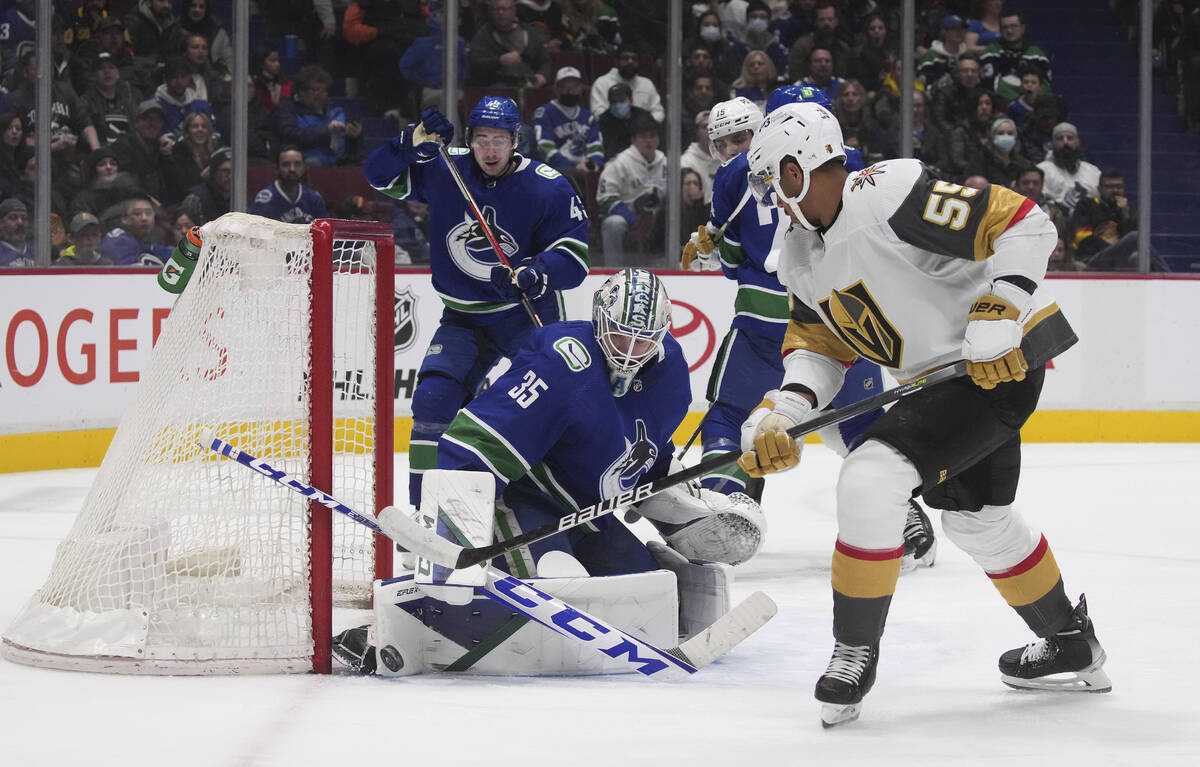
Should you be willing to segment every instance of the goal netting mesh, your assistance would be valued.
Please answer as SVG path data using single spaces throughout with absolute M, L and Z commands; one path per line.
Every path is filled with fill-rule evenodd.
M 379 291 L 378 268 L 392 269 L 390 247 L 382 264 L 376 259 L 378 240 L 342 237 L 334 222 L 332 244 L 314 246 L 313 228 L 231 213 L 203 227 L 204 248 L 193 277 L 166 321 L 133 402 L 123 418 L 69 536 L 58 546 L 49 576 L 3 636 L 5 656 L 38 665 L 134 673 L 211 673 L 311 671 L 314 667 L 314 611 L 328 611 L 329 604 L 313 604 L 313 562 L 332 557 L 331 592 L 336 603 L 367 605 L 375 572 L 375 547 L 369 530 L 335 514 L 329 552 L 310 552 L 312 527 L 308 500 L 199 446 L 198 440 L 211 430 L 229 442 L 312 484 L 331 474 L 329 492 L 355 509 L 373 513 L 379 509 L 377 443 L 391 452 L 390 400 L 385 423 L 377 415 L 377 313 L 384 312 L 391 328 L 392 294 Z M 322 343 L 332 346 L 332 371 L 319 352 Z M 326 390 L 324 409 L 313 393 Z

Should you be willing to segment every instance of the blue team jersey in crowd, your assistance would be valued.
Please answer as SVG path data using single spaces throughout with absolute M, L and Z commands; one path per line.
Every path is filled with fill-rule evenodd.
M 516 169 L 489 187 L 467 149 L 453 148 L 448 151 L 513 269 L 540 255 L 551 289 L 564 290 L 579 286 L 588 272 L 588 220 L 584 207 L 568 180 L 548 165 L 515 154 Z M 420 201 L 429 204 L 430 226 L 430 262 L 433 286 L 447 307 L 475 315 L 482 325 L 508 312 L 522 311 L 518 302 L 502 295 L 491 282 L 491 269 L 500 262 L 440 156 L 431 161 L 409 163 L 395 139 L 372 152 L 364 165 L 364 173 L 374 188 L 395 199 Z
M 532 121 L 539 151 L 547 163 L 557 168 L 574 165 L 583 159 L 590 159 L 598 166 L 604 166 L 603 147 L 597 120 L 591 112 L 582 106 L 574 107 L 575 116 L 570 118 L 554 100 L 536 109 Z
M 787 292 L 773 272 L 767 270 L 765 263 L 780 225 L 779 208 L 759 205 L 751 194 L 737 215 L 730 221 L 719 244 L 722 268 L 727 277 L 737 281 L 739 285 L 735 300 L 735 316 L 731 327 L 782 341 L 786 331 L 789 315 Z M 722 164 L 714 178 L 710 223 L 717 228 L 725 223 L 748 191 L 748 160 L 745 152 Z
M 99 252 L 110 259 L 114 265 L 153 266 L 161 267 L 170 257 L 172 248 L 164 245 L 142 242 L 132 234 L 120 228 L 115 228 L 104 235 L 98 248 Z
M 531 494 L 553 498 L 567 513 L 617 495 L 669 471 L 673 448 L 672 435 L 687 411 L 690 400 L 688 365 L 677 342 L 667 334 L 660 358 L 644 369 L 629 392 L 621 398 L 612 395 L 607 365 L 589 321 L 558 322 L 533 331 L 527 344 L 514 358 L 510 369 L 460 411 L 438 443 L 438 469 L 489 471 L 497 477 L 497 498 L 504 492 L 510 502 Z
M 295 223 L 308 224 L 319 218 L 324 218 L 328 216 L 326 205 L 321 195 L 314 190 L 301 184 L 299 188 L 299 193 L 295 199 L 288 198 L 277 181 L 258 192 L 249 208 L 249 213 L 286 223 Z

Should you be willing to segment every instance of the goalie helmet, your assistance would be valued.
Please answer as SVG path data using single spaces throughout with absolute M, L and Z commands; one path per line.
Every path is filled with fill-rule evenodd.
M 670 301 L 661 280 L 648 270 L 637 268 L 626 268 L 609 278 L 593 296 L 593 318 L 594 334 L 606 358 L 613 394 L 618 397 L 627 393 L 636 375 L 642 366 L 662 353 L 662 341 L 670 325 Z
M 748 154 L 750 187 L 760 204 L 773 206 L 775 195 L 786 204 L 804 229 L 816 231 L 818 227 L 810 223 L 800 210 L 799 205 L 809 191 L 811 184 L 811 172 L 831 160 L 840 159 L 844 162 L 845 155 L 839 123 L 830 111 L 814 103 L 796 103 L 784 105 L 766 117 L 753 140 Z M 781 186 L 781 166 L 784 159 L 789 157 L 796 162 L 803 174 L 803 183 L 799 194 L 793 197 L 785 194 Z
M 744 96 L 717 103 L 710 112 L 708 126 L 708 135 L 710 142 L 709 154 L 722 163 L 725 159 L 716 148 L 716 139 L 744 131 L 755 132 L 763 120 L 763 114 L 755 104 Z

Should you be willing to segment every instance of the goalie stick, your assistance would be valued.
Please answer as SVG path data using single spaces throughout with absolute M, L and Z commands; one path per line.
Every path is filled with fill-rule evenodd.
M 484 547 L 463 547 L 439 536 L 399 510 L 381 514 L 380 519 L 387 535 L 418 555 L 444 566 L 460 569 L 488 561 L 512 549 L 526 545 L 606 515 L 622 507 L 639 502 L 668 488 L 714 472 L 737 461 L 741 452 L 734 450 L 707 460 L 689 468 L 636 487 L 617 496 L 603 500 L 562 517 L 559 521 L 549 523 L 508 539 Z M 892 388 L 868 398 L 803 422 L 787 430 L 788 435 L 796 439 L 891 403 L 903 397 L 941 382 L 966 375 L 966 361 L 961 360 L 925 376 Z
M 595 616 L 588 614 L 518 578 L 488 566 L 485 583 L 481 588 L 487 597 L 538 623 L 569 640 L 580 643 L 610 658 L 624 662 L 634 671 L 655 679 L 673 679 L 693 674 L 727 653 L 768 622 L 776 614 L 777 606 L 764 592 L 756 591 L 700 633 L 676 647 L 662 649 L 630 634 Z M 210 434 L 200 441 L 201 445 L 379 533 L 388 535 L 387 529 L 371 518 L 347 506 L 332 496 Z M 390 506 L 386 511 L 408 518 L 398 509 Z

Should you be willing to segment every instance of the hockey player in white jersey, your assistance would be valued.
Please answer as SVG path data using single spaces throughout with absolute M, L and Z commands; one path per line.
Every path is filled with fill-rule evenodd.
M 750 149 L 750 182 L 757 198 L 780 208 L 802 229 L 819 236 L 819 248 L 784 248 L 778 271 L 792 298 L 793 313 L 784 344 L 784 386 L 753 413 L 743 428 L 743 469 L 759 476 L 796 465 L 801 447 L 785 431 L 826 405 L 841 384 L 845 366 L 864 355 L 905 381 L 966 358 L 969 376 L 929 387 L 900 400 L 867 431 L 865 442 L 842 463 L 837 485 L 838 536 L 832 568 L 834 652 L 815 688 L 825 726 L 855 719 L 875 679 L 881 637 L 900 569 L 905 515 L 910 497 L 921 494 L 929 507 L 941 509 L 944 534 L 973 558 L 1040 640 L 1000 656 L 1001 679 L 1012 687 L 1103 692 L 1112 688 L 1083 596 L 1073 607 L 1046 539 L 1012 508 L 1020 470 L 1020 428 L 1036 408 L 1047 362 L 1077 341 L 1069 323 L 1040 283 L 1056 239 L 1054 227 L 1035 203 L 1003 187 L 967 188 L 937 179 L 919 160 L 900 159 L 881 162 L 850 175 L 843 166 L 842 138 L 836 117 L 816 104 L 794 104 L 771 113 L 757 132 Z

